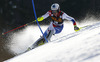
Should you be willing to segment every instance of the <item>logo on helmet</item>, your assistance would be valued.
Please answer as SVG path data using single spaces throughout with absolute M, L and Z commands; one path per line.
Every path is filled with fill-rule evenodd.
M 55 5 L 53 5 L 53 8 L 55 8 Z

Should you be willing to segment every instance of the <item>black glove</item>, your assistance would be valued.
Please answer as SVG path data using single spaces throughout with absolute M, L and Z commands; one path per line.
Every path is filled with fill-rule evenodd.
M 75 30 L 79 30 L 79 26 L 78 28 L 75 24 L 74 29 Z

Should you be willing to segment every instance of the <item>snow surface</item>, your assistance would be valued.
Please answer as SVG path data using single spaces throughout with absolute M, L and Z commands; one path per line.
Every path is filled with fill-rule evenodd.
M 20 54 L 21 53 L 25 51 L 26 49 L 27 48 L 33 43 L 35 42 L 32 42 L 39 38 L 38 35 L 39 37 L 41 33 L 40 33 L 38 28 L 37 26 L 33 27 L 34 26 L 29 26 L 24 29 L 23 30 L 23 31 L 16 33 L 14 33 L 11 37 L 8 47 L 9 47 L 11 53 L 15 54 L 19 54 L 21 55 L 16 56 L 13 58 L 9 59 L 3 62 L 100 62 L 100 22 L 96 23 L 91 24 L 93 25 L 88 26 L 77 32 L 74 32 L 73 27 L 72 29 L 73 25 L 69 22 L 66 22 L 65 25 L 64 29 L 61 33 L 54 36 L 52 38 L 50 42 L 45 44 L 46 45 L 43 45 L 32 50 L 23 54 Z M 87 24 L 85 23 L 83 24 L 78 24 L 81 28 L 81 26 L 85 26 Z M 42 26 L 42 28 L 45 32 L 45 29 L 48 27 L 46 26 Z M 87 25 L 89 24 L 88 22 Z

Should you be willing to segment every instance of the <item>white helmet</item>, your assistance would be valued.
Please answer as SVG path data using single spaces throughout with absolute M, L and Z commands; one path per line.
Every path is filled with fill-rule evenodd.
M 60 7 L 59 4 L 55 3 L 51 5 L 51 10 L 55 10 L 60 11 Z

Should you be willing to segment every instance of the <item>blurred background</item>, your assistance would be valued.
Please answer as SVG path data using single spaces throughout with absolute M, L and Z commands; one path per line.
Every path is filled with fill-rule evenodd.
M 0 35 L 4 32 L 6 32 L 12 29 L 20 26 L 33 21 L 35 20 L 33 11 L 32 2 L 31 0 L 0 0 Z M 76 19 L 77 22 L 81 22 L 81 20 L 83 20 L 88 14 L 88 18 L 90 16 L 91 18 L 92 14 L 95 18 L 99 18 L 100 10 L 100 0 L 34 0 L 36 12 L 37 13 L 37 17 L 38 17 L 44 14 L 48 11 L 50 10 L 51 6 L 53 3 L 57 3 L 60 4 L 60 9 L 69 15 Z M 4 47 L 7 41 L 6 38 L 7 40 L 7 35 L 6 35 L 1 38 L 0 39 L 0 62 L 14 56 L 15 55 L 13 55 L 6 51 L 8 50 Z M 48 19 L 50 18 L 45 19 L 49 21 L 44 21 L 39 24 L 49 24 L 50 21 Z M 37 23 L 33 23 L 34 25 Z

